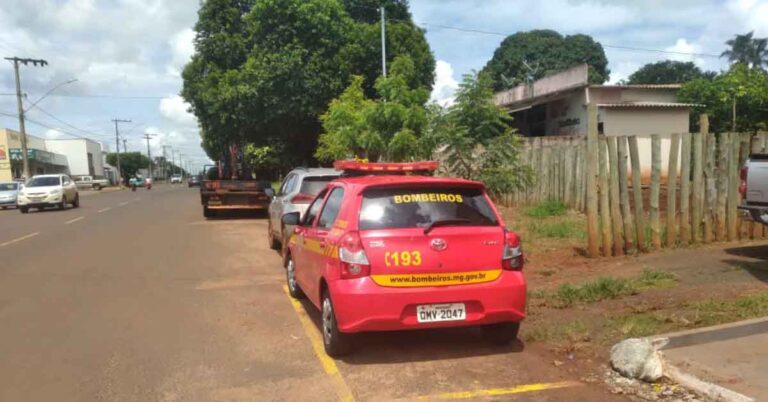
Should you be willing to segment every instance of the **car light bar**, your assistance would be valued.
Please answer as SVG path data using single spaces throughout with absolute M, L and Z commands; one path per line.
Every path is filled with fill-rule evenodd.
M 432 172 L 438 169 L 439 163 L 435 161 L 405 162 L 393 162 L 373 163 L 363 162 L 352 160 L 340 160 L 334 162 L 334 169 L 349 172 L 375 172 L 379 173 L 386 172 L 390 172 L 394 173 L 401 172 L 414 172 L 425 171 Z

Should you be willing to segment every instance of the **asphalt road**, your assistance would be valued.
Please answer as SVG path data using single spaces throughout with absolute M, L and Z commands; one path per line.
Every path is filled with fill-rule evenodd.
M 568 401 L 613 400 L 602 388 L 579 382 L 579 375 L 554 367 L 548 352 L 520 343 L 501 348 L 487 344 L 475 329 L 362 335 L 360 350 L 353 356 L 335 362 L 318 352 L 318 315 L 311 306 L 291 302 L 284 291 L 284 272 L 278 255 L 267 248 L 265 219 L 254 217 L 204 221 L 195 188 L 158 186 L 151 190 L 107 192 L 82 195 L 80 208 L 23 215 L 14 210 L 0 211 L 0 395 L 1 401 L 129 401 L 372 400 L 413 399 L 424 396 L 452 399 Z

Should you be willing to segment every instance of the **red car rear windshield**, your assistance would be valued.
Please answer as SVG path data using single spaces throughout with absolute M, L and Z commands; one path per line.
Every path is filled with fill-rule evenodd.
M 455 220 L 457 225 L 486 226 L 495 226 L 499 224 L 496 215 L 486 199 L 482 190 L 478 188 L 447 187 L 413 188 L 372 188 L 364 191 L 359 226 L 360 230 L 403 228 L 425 227 L 437 221 Z

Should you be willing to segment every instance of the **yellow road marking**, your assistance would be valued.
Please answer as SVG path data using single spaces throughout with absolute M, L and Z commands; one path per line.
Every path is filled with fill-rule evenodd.
M 108 207 L 101 209 L 96 212 L 101 213 L 108 211 L 112 209 L 112 207 Z
M 39 232 L 35 232 L 30 234 L 2 243 L 0 243 L 0 247 L 4 247 L 23 240 L 39 235 Z
M 84 217 L 82 216 L 75 218 L 65 222 L 67 225 L 84 219 Z
M 326 355 L 323 341 L 314 324 L 305 311 L 302 304 L 297 300 L 292 298 L 288 292 L 288 288 L 285 284 L 283 288 L 299 318 L 306 333 L 310 341 L 316 356 L 322 365 L 324 370 L 332 379 L 338 396 L 341 401 L 350 402 L 356 401 L 350 389 L 341 375 L 338 368 L 333 359 Z
M 490 396 L 499 396 L 541 391 L 579 386 L 584 385 L 580 382 L 576 381 L 562 381 L 564 382 L 542 383 L 528 384 L 516 386 L 511 388 L 497 388 L 471 391 L 453 392 L 431 395 L 420 396 L 415 399 L 419 400 L 427 400 L 434 399 L 443 400 L 466 399 Z

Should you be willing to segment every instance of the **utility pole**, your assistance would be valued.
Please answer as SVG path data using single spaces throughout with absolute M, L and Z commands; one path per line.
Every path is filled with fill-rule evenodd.
M 381 22 L 381 38 L 382 60 L 382 65 L 383 75 L 386 79 L 387 76 L 386 59 L 386 40 L 385 17 L 385 10 L 384 6 L 380 6 Z
M 168 177 L 167 176 L 167 163 L 166 148 L 170 148 L 172 146 L 166 145 L 162 145 L 163 155 L 163 180 L 167 182 Z
M 171 175 L 173 175 L 175 171 L 176 166 L 175 155 L 176 149 L 175 151 L 172 147 L 171 152 L 172 162 L 171 171 Z
M 183 154 L 179 153 L 178 155 L 179 159 L 179 164 L 180 174 L 183 181 L 184 176 L 183 161 Z
M 127 139 L 124 138 L 122 139 L 124 147 L 123 148 L 123 153 L 127 153 Z
M 118 124 L 122 122 L 131 122 L 131 120 L 128 120 L 115 118 L 111 120 L 115 123 L 115 133 L 117 153 L 116 152 L 117 164 L 118 178 L 121 189 L 123 185 L 123 180 L 121 167 L 120 160 L 119 143 L 120 141 Z
M 23 166 L 23 173 L 24 179 L 29 179 L 30 175 L 29 166 L 27 140 L 25 128 L 24 107 L 23 109 L 19 67 L 19 62 L 27 66 L 30 62 L 34 66 L 38 66 L 38 64 L 42 67 L 46 66 L 48 62 L 42 59 L 36 59 L 12 57 L 6 57 L 5 59 L 13 62 L 14 66 L 16 89 L 18 113 L 21 139 L 20 138 Z
M 148 177 L 153 180 L 152 169 L 152 160 L 151 158 L 150 139 L 154 137 L 148 133 L 144 133 L 146 134 L 142 137 L 146 140 L 148 157 L 149 161 L 148 170 Z

